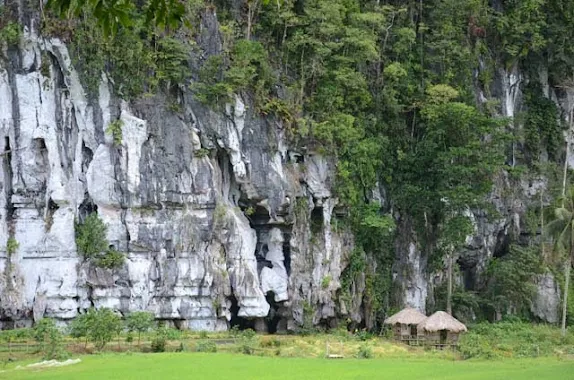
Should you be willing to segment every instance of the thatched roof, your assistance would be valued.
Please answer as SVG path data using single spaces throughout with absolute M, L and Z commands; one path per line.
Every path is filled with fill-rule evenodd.
M 414 308 L 406 308 L 386 319 L 383 323 L 392 325 L 399 324 L 405 324 L 410 325 L 412 324 L 417 325 L 427 317 Z
M 447 313 L 442 311 L 438 311 L 433 314 L 424 320 L 418 325 L 418 329 L 424 331 L 430 332 L 434 332 L 442 330 L 449 330 L 447 331 L 458 333 L 468 331 L 465 325 Z

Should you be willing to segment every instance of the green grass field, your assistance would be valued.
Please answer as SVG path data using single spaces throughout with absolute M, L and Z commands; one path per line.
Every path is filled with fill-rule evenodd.
M 496 361 L 450 361 L 442 359 L 375 359 L 368 360 L 350 359 L 333 360 L 314 358 L 279 358 L 248 356 L 236 354 L 172 353 L 157 354 L 113 354 L 84 356 L 81 363 L 64 367 L 38 370 L 22 369 L 16 370 L 12 368 L 0 373 L 0 378 L 13 380 L 22 379 L 119 379 L 124 380 L 159 379 L 163 380 L 174 379 L 271 379 L 275 380 L 286 379 L 408 379 L 537 379 L 574 379 L 574 361 L 550 358 L 538 359 L 511 359 Z

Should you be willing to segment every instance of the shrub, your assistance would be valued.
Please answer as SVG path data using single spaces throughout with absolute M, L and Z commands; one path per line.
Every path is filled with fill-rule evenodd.
M 165 328 L 165 333 L 168 340 L 176 340 L 181 338 L 182 336 L 182 331 L 175 328 Z
M 373 336 L 372 334 L 365 329 L 361 329 L 363 330 L 358 331 L 355 335 L 356 338 L 361 341 L 366 341 L 372 338 Z
M 372 349 L 369 345 L 365 344 L 362 344 L 359 348 L 358 352 L 357 353 L 357 358 L 362 359 L 369 359 L 373 357 L 373 354 Z
M 249 355 L 253 355 L 259 343 L 254 330 L 248 329 L 242 332 L 239 338 L 238 347 L 239 352 Z
M 15 238 L 11 236 L 11 237 L 8 238 L 6 246 L 6 251 L 8 256 L 10 256 L 16 252 L 19 247 L 19 244 Z
M 119 119 L 112 122 L 108 125 L 106 129 L 106 133 L 110 134 L 112 136 L 114 145 L 119 146 L 122 144 L 123 135 L 122 134 L 123 120 Z
M 113 337 L 121 332 L 122 326 L 120 317 L 114 313 L 111 309 L 106 308 L 102 308 L 97 310 L 92 309 L 87 313 L 92 315 L 88 317 L 88 328 L 89 332 L 88 334 L 90 339 L 95 345 L 97 350 L 102 350 L 107 343 L 111 341 Z
M 75 228 L 77 249 L 87 260 L 106 251 L 109 245 L 106 236 L 106 227 L 102 220 L 98 216 L 95 212 L 87 216 L 83 222 L 84 223 L 76 223 Z
M 176 352 L 182 352 L 186 351 L 186 347 L 183 342 L 180 342 L 180 344 L 176 350 Z
M 0 43 L 4 43 L 8 46 L 15 45 L 19 42 L 21 35 L 21 29 L 17 22 L 8 22 L 4 27 L 0 29 Z
M 217 352 L 217 348 L 216 343 L 205 340 L 201 340 L 196 343 L 196 347 L 195 348 L 196 352 L 208 352 L 213 353 Z
M 240 335 L 240 331 L 238 326 L 236 325 L 229 329 L 229 336 L 235 338 L 239 336 Z
M 166 327 L 160 326 L 156 331 L 155 337 L 154 338 L 151 343 L 151 348 L 152 352 L 165 352 L 166 347 L 168 338 L 168 332 Z
M 148 331 L 152 327 L 154 319 L 154 315 L 151 313 L 143 311 L 137 311 L 129 314 L 126 319 L 126 324 L 129 332 L 137 332 L 138 336 L 138 346 L 140 345 L 141 339 L 141 333 Z
M 120 268 L 123 264 L 125 260 L 125 256 L 120 252 L 116 250 L 112 249 L 108 249 L 104 254 L 93 260 L 96 266 L 109 269 Z
M 63 337 L 62 333 L 55 324 L 54 320 L 48 318 L 44 318 L 38 321 L 34 327 L 34 338 L 40 345 L 40 349 L 45 360 L 50 360 L 55 359 L 60 360 L 65 358 L 69 355 L 63 348 Z
M 309 335 L 316 332 L 313 321 L 314 317 L 314 312 L 312 307 L 309 303 L 305 302 L 303 305 L 303 322 L 298 332 L 302 335 Z
M 90 332 L 90 330 L 93 321 L 94 313 L 84 313 L 86 314 L 81 314 L 75 318 L 72 322 L 70 326 L 70 335 L 75 338 L 85 338 L 85 346 L 87 346 L 87 343 Z
M 272 337 L 274 338 L 262 339 L 260 343 L 262 347 L 266 347 L 268 348 L 275 347 L 279 347 L 281 346 L 281 342 L 279 339 Z
M 498 357 L 497 353 L 495 352 L 493 347 L 489 344 L 488 340 L 484 337 L 477 334 L 469 333 L 462 337 L 459 346 L 460 352 L 465 359 L 474 358 L 494 359 Z
M 332 276 L 328 275 L 324 277 L 323 277 L 321 282 L 321 286 L 323 290 L 327 289 L 329 286 L 331 282 L 331 277 Z
M 106 226 L 95 212 L 87 216 L 82 223 L 75 223 L 76 243 L 78 251 L 82 254 L 85 259 L 92 260 L 96 266 L 111 269 L 120 267 L 123 265 L 125 258 L 123 254 L 109 247 L 109 243 L 106 237 Z

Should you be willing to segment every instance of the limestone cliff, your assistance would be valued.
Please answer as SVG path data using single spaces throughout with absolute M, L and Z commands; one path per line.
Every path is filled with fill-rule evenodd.
M 271 315 L 277 316 L 268 327 L 284 329 L 303 318 L 303 304 L 313 305 L 315 322 L 336 317 L 335 297 L 341 271 L 352 245 L 352 236 L 331 230 L 330 223 L 337 201 L 331 196 L 332 164 L 323 156 L 294 152 L 287 146 L 280 122 L 258 118 L 238 95 L 224 112 L 214 112 L 195 102 L 189 93 L 178 99 L 182 112 L 173 112 L 162 95 L 129 105 L 111 93 L 108 81 L 103 75 L 97 101 L 88 100 L 64 44 L 56 39 L 40 38 L 32 28 L 26 31 L 18 49 L 5 52 L 11 58 L 0 70 L 0 149 L 2 157 L 0 247 L 0 314 L 3 326 L 24 325 L 43 316 L 68 320 L 89 307 L 109 307 L 123 313 L 135 310 L 151 310 L 157 318 L 172 321 L 178 326 L 204 330 L 226 329 L 234 317 L 250 325 Z M 108 239 L 115 248 L 128 254 L 125 265 L 119 270 L 102 269 L 89 264 L 77 254 L 74 236 L 74 221 L 96 210 L 108 227 Z M 106 126 L 121 119 L 121 144 L 116 144 Z M 5 249 L 9 238 L 15 239 L 19 248 L 11 254 Z M 49 66 L 49 73 L 39 71 L 41 67 Z M 322 280 L 328 276 L 331 280 L 327 287 Z M 311 220 L 319 227 L 311 231 Z
M 108 307 L 125 314 L 137 310 L 147 310 L 179 327 L 201 330 L 224 330 L 234 323 L 272 331 L 292 328 L 311 311 L 315 324 L 329 324 L 338 319 L 350 318 L 357 323 L 365 323 L 364 278 L 355 286 L 350 300 L 338 296 L 342 274 L 354 246 L 351 232 L 330 226 L 339 210 L 333 188 L 335 162 L 328 157 L 291 146 L 281 121 L 255 114 L 249 100 L 238 96 L 220 112 L 198 103 L 189 89 L 182 86 L 175 102 L 162 94 L 128 103 L 117 96 L 109 79 L 103 73 L 96 99 L 87 96 L 63 41 L 39 36 L 32 20 L 26 27 L 18 47 L 5 49 L 0 67 L 0 185 L 0 328 L 28 325 L 44 316 L 67 321 L 91 307 Z M 522 234 L 527 204 L 536 202 L 537 189 L 546 187 L 545 178 L 519 180 L 520 188 L 503 174 L 490 198 L 501 217 L 493 221 L 474 210 L 475 234 L 467 239 L 467 247 L 457 258 L 462 273 L 457 280 L 470 290 L 480 282 L 488 260 L 503 250 L 509 236 Z M 393 277 L 399 304 L 409 304 L 424 311 L 435 286 L 442 281 L 443 273 L 431 273 L 408 219 L 394 215 L 399 224 Z M 107 225 L 110 245 L 128 256 L 124 265 L 116 270 L 98 268 L 82 258 L 76 250 L 74 223 L 95 211 Z M 521 106 L 520 73 L 499 71 L 497 80 L 499 91 L 493 95 L 503 102 L 506 116 L 513 116 Z M 549 273 L 539 279 L 540 291 L 532 311 L 541 318 L 553 322 L 557 321 L 558 288 Z M 198 42 L 204 50 L 217 49 L 216 33 L 208 27 Z M 547 95 L 568 110 L 572 96 L 547 87 Z M 120 119 L 121 143 L 115 142 L 108 125 Z M 6 248 L 10 238 L 19 244 L 14 253 Z

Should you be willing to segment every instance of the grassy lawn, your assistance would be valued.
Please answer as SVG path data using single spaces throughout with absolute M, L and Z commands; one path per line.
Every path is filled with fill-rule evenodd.
M 513 379 L 568 379 L 574 376 L 574 361 L 550 358 L 538 359 L 511 359 L 495 361 L 450 361 L 442 359 L 373 359 L 369 360 L 349 359 L 330 360 L 315 358 L 280 358 L 249 356 L 223 353 L 212 354 L 199 353 L 165 353 L 161 354 L 111 354 L 83 356 L 81 363 L 59 368 L 36 370 L 9 370 L 0 373 L 0 378 L 15 380 L 20 379 L 138 379 L 238 379 L 315 379 L 502 379 L 506 380 Z

